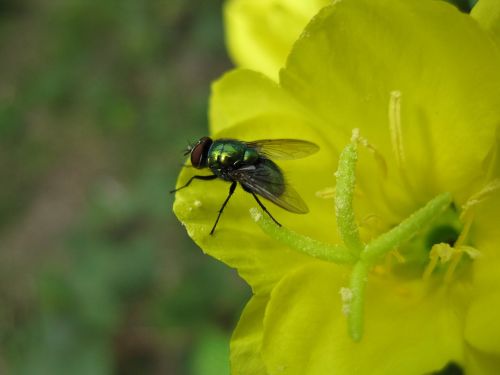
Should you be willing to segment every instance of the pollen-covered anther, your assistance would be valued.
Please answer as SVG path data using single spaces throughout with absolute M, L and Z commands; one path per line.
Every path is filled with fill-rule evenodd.
M 396 249 L 393 249 L 388 255 L 394 258 L 395 258 L 398 263 L 402 264 L 406 262 L 406 260 L 402 254 Z
M 429 255 L 430 261 L 425 270 L 422 279 L 427 280 L 435 269 L 438 263 L 449 265 L 444 278 L 445 282 L 450 282 L 457 266 L 463 254 L 467 254 L 471 260 L 474 260 L 481 256 L 481 252 L 474 247 L 462 245 L 456 246 L 452 246 L 446 243 L 434 244 Z
M 438 262 L 442 264 L 447 263 L 452 259 L 452 256 L 456 253 L 456 249 L 448 244 L 444 243 L 440 243 L 432 246 L 429 256 L 430 261 L 429 262 L 425 269 L 422 277 L 424 281 L 428 280 L 433 272 L 437 266 Z
M 335 196 L 335 187 L 327 187 L 325 188 L 315 192 L 316 197 L 323 199 L 333 199 Z
M 461 220 L 464 220 L 471 210 L 474 207 L 486 199 L 494 192 L 500 189 L 500 179 L 496 179 L 491 181 L 486 185 L 479 191 L 470 197 L 462 207 Z
M 473 247 L 469 246 L 461 246 L 460 250 L 464 253 L 468 255 L 472 260 L 474 260 L 480 257 L 481 257 L 482 253 L 477 249 Z
M 262 213 L 256 208 L 254 207 L 249 209 L 250 213 L 252 219 L 256 222 L 260 221 L 262 218 Z
M 371 213 L 372 214 L 368 214 L 361 219 L 359 223 L 359 228 L 364 231 L 363 233 L 368 241 L 374 238 L 383 231 L 382 222 L 381 217 L 375 214 Z
M 350 311 L 350 305 L 352 301 L 353 297 L 353 293 L 351 289 L 349 288 L 344 287 L 340 288 L 339 293 L 341 297 L 342 305 L 341 310 L 342 308 L 342 314 L 345 316 L 349 315 Z
M 358 128 L 353 128 L 352 131 L 351 142 L 359 142 L 360 136 L 360 129 Z
M 402 264 L 406 262 L 406 260 L 400 253 L 397 249 L 396 249 L 389 252 L 385 255 L 384 262 L 380 264 L 375 265 L 372 270 L 373 273 L 382 276 L 390 275 L 393 269 L 395 260 L 398 264 Z
M 360 129 L 356 128 L 352 130 L 352 134 L 351 141 L 356 143 L 362 146 L 371 153 L 375 160 L 378 166 L 383 177 L 386 178 L 387 176 L 388 170 L 386 161 L 383 155 L 379 152 L 377 148 L 373 145 L 365 138 L 360 134 Z
M 446 243 L 438 243 L 440 244 L 435 244 L 432 248 L 431 253 L 435 253 L 435 254 L 439 259 L 441 264 L 444 264 L 450 261 L 452 257 L 458 250 Z
M 401 120 L 401 91 L 395 90 L 390 93 L 389 108 L 388 112 L 389 122 L 389 128 L 391 136 L 391 141 L 397 164 L 400 169 L 404 166 L 405 162 L 405 155 L 403 139 Z

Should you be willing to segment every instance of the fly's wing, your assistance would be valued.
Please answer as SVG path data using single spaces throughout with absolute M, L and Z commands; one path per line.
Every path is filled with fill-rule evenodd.
M 263 140 L 259 140 L 250 142 L 246 142 L 247 147 L 254 148 L 262 155 L 270 159 L 295 159 L 302 158 L 315 153 L 319 150 L 319 146 L 314 143 L 307 141 L 295 139 L 267 139 Z
M 295 190 L 285 182 L 282 172 L 276 164 L 269 160 L 265 160 L 265 162 L 256 165 L 248 166 L 230 172 L 233 179 L 239 182 L 245 190 L 255 193 L 270 201 L 284 209 L 293 213 L 304 214 L 310 212 L 306 204 Z

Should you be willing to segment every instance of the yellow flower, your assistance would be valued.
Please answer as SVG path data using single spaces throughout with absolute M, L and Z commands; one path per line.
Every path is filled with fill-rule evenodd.
M 259 222 L 264 232 L 249 218 L 248 209 L 255 205 L 251 196 L 239 189 L 228 205 L 214 236 L 208 236 L 217 212 L 227 193 L 228 185 L 222 181 L 197 181 L 177 194 L 174 210 L 192 237 L 204 251 L 232 267 L 251 285 L 254 294 L 242 315 L 230 345 L 233 374 L 428 374 L 449 366 L 461 367 L 468 374 L 496 374 L 500 372 L 500 325 L 496 319 L 500 303 L 499 157 L 500 91 L 500 53 L 494 28 L 483 30 L 476 21 L 444 3 L 425 0 L 342 0 L 323 9 L 310 23 L 294 46 L 277 84 L 261 74 L 242 69 L 227 74 L 214 85 L 210 113 L 211 133 L 215 136 L 252 140 L 266 138 L 300 138 L 316 142 L 322 149 L 315 156 L 282 164 L 291 182 L 311 208 L 307 216 L 294 215 L 273 206 L 267 207 L 285 227 L 281 229 L 267 225 L 265 215 Z M 345 170 L 353 172 L 353 161 L 357 155 L 355 192 L 350 192 L 359 229 L 360 245 L 341 228 L 351 208 L 334 210 L 334 201 L 323 199 L 336 183 L 333 173 L 338 168 L 340 151 L 350 144 L 357 147 Z M 397 248 L 360 264 L 367 247 L 408 222 L 407 217 L 437 200 L 444 212 L 426 217 L 413 231 L 412 239 L 397 243 Z M 328 243 L 332 254 L 341 249 L 333 245 L 343 243 L 355 251 L 354 260 L 328 259 Z M 348 327 L 358 329 L 363 306 L 364 335 L 348 334 Z M 185 168 L 178 179 L 181 185 L 195 173 Z M 350 143 L 352 129 L 359 128 L 361 133 Z
M 479 0 L 477 4 L 473 9 L 470 15 L 477 20 L 480 24 L 490 35 L 494 39 L 498 46 L 500 46 L 500 3 L 496 0 Z
M 329 4 L 330 0 L 234 0 L 226 2 L 225 13 L 226 35 L 229 54 L 237 66 L 262 72 L 276 80 L 279 70 L 284 64 L 289 51 L 310 19 L 324 6 Z

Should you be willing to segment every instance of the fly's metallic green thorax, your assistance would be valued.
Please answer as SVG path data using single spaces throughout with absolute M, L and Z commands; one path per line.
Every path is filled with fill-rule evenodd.
M 248 147 L 246 143 L 230 139 L 220 139 L 213 142 L 208 153 L 208 166 L 215 175 L 225 180 L 233 180 L 228 173 L 235 170 L 255 163 L 259 157 L 257 150 Z
M 319 147 L 315 144 L 307 141 L 292 139 L 270 139 L 247 142 L 234 139 L 223 139 L 213 140 L 209 137 L 202 137 L 196 144 L 188 148 L 192 166 L 197 169 L 209 168 L 213 175 L 196 175 L 191 177 L 186 184 L 171 192 L 186 188 L 195 179 L 207 181 L 219 178 L 231 182 L 229 194 L 223 203 L 210 234 L 213 234 L 223 211 L 238 184 L 247 192 L 251 194 L 262 209 L 279 225 L 259 199 L 259 195 L 289 212 L 304 214 L 308 212 L 308 207 L 295 190 L 287 184 L 282 171 L 273 160 L 278 159 L 296 159 L 310 155 L 318 151 Z

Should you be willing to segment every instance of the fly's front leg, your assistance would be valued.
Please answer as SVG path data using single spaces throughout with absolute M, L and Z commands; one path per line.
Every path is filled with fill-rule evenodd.
M 171 191 L 169 192 L 172 193 L 173 193 L 185 188 L 189 186 L 194 179 L 205 180 L 205 181 L 210 180 L 216 179 L 218 177 L 215 175 L 202 176 L 200 175 L 196 175 L 192 177 L 191 177 L 186 184 L 178 188 Z
M 210 230 L 210 235 L 214 235 L 213 234 L 220 218 L 224 209 L 227 204 L 229 200 L 233 194 L 237 185 L 237 181 L 233 181 L 230 187 L 228 196 L 222 205 L 220 209 L 216 220 L 211 231 Z

